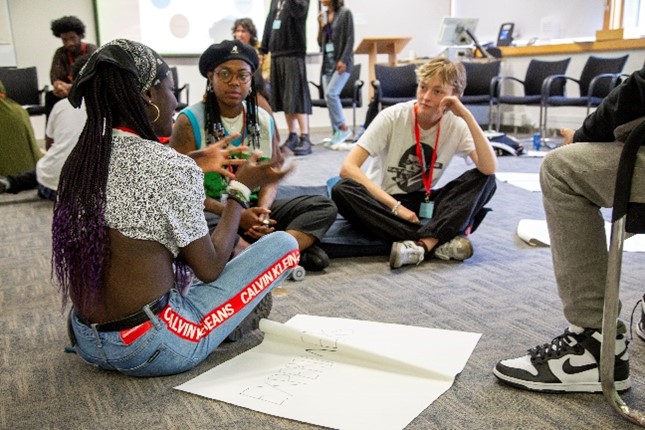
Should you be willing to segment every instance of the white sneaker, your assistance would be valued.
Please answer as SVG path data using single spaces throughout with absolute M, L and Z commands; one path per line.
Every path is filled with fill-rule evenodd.
M 456 236 L 451 240 L 434 249 L 434 256 L 442 260 L 453 260 L 462 261 L 471 257 L 474 251 L 472 244 L 469 239 L 464 236 Z
M 422 246 L 418 245 L 413 241 L 408 240 L 401 242 L 394 242 L 392 245 L 390 257 L 390 267 L 393 269 L 399 268 L 404 265 L 413 264 L 419 265 L 424 259 L 425 250 Z
M 330 149 L 337 151 L 349 151 L 353 149 L 357 143 L 353 142 L 340 142 L 332 145 L 331 145 Z

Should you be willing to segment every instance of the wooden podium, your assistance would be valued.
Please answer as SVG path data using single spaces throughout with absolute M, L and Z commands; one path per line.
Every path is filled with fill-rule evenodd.
M 389 65 L 394 66 L 398 63 L 396 57 L 412 38 L 410 37 L 370 37 L 363 39 L 355 50 L 355 54 L 365 54 L 369 55 L 369 98 L 373 98 L 373 88 L 370 83 L 375 79 L 374 65 L 376 64 L 378 54 L 388 54 L 389 58 Z

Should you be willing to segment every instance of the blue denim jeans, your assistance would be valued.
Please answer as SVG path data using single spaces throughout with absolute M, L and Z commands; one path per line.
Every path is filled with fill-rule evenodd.
M 77 344 L 73 348 L 85 361 L 102 369 L 115 370 L 127 375 L 143 377 L 174 374 L 189 370 L 205 359 L 252 311 L 266 294 L 281 283 L 297 265 L 299 255 L 297 243 L 292 236 L 284 232 L 275 232 L 260 239 L 228 263 L 218 278 L 210 283 L 194 282 L 184 297 L 174 288 L 170 290 L 168 305 L 156 316 L 147 305 L 142 309 L 148 314 L 150 320 L 128 330 L 109 332 L 100 332 L 92 325 L 85 325 L 72 313 L 70 317 Z
M 351 74 L 347 72 L 340 74 L 335 70 L 332 75 L 323 75 L 322 78 L 323 89 L 332 126 L 334 131 L 338 130 L 340 125 L 345 124 L 345 121 L 343 109 L 340 99 L 340 95 Z

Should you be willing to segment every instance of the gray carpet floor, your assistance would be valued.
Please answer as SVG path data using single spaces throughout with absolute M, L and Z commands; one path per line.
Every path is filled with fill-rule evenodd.
M 523 218 L 544 218 L 540 195 L 498 181 L 498 191 L 489 205 L 493 210 L 472 238 L 476 254 L 464 263 L 432 261 L 391 271 L 386 257 L 335 258 L 323 273 L 311 273 L 301 282 L 287 281 L 275 295 L 271 318 L 282 323 L 298 313 L 367 320 L 483 333 L 466 367 L 450 389 L 409 424 L 408 429 L 615 429 L 632 428 L 612 411 L 601 395 L 587 394 L 554 395 L 525 392 L 499 384 L 490 371 L 497 360 L 522 354 L 525 350 L 561 334 L 566 325 L 555 288 L 549 248 L 530 247 L 514 234 L 518 221 Z M 180 384 L 258 344 L 262 340 L 259 332 L 233 344 L 225 344 L 194 370 L 172 377 L 136 379 L 94 369 L 64 350 L 68 338 L 56 288 L 51 284 L 50 245 L 51 203 L 38 199 L 33 191 L 14 196 L 0 195 L 0 428 L 5 429 L 261 429 L 307 429 L 316 427 L 267 415 L 172 389 Z M 297 158 L 298 169 L 286 182 L 299 185 L 319 185 L 337 173 L 345 154 L 316 146 L 312 155 Z M 644 292 L 642 281 L 645 277 L 644 254 L 625 254 L 621 296 L 624 305 L 621 316 L 629 322 L 631 309 Z M 636 337 L 630 345 L 633 388 L 624 395 L 625 400 L 637 407 L 645 408 L 645 343 Z M 500 157 L 499 172 L 538 172 L 540 158 Z M 449 178 L 469 167 L 457 159 L 446 174 Z

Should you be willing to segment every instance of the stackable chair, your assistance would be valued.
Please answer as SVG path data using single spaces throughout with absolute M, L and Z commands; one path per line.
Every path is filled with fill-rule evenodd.
M 362 107 L 362 89 L 364 82 L 360 79 L 361 65 L 359 64 L 355 64 L 352 69 L 351 75 L 342 90 L 340 96 L 341 104 L 343 108 L 352 108 L 353 125 L 352 126 L 352 140 L 355 140 L 357 136 L 356 131 L 357 127 L 356 120 L 356 109 Z M 308 82 L 317 88 L 318 99 L 312 99 L 312 106 L 327 108 L 327 103 L 325 99 L 324 91 L 321 77 L 321 82 L 317 84 L 311 81 Z
M 501 61 L 495 60 L 496 61 L 476 62 L 466 61 L 462 62 L 466 72 L 467 84 L 464 93 L 460 99 L 464 105 L 490 105 L 490 102 L 495 93 L 494 80 L 499 74 L 500 70 Z M 491 111 L 489 108 L 488 117 L 488 124 L 491 124 Z
M 374 69 L 375 75 L 375 80 L 371 83 L 374 88 L 374 96 L 377 103 L 379 111 L 386 107 L 402 102 L 408 101 L 416 98 L 417 83 L 416 68 L 416 64 L 411 64 L 400 66 L 389 66 L 376 64 Z
M 189 105 L 189 84 L 187 83 L 179 87 L 178 78 L 178 74 L 177 67 L 171 67 L 171 71 L 174 83 L 174 87 L 173 92 L 177 101 L 177 105 L 176 109 L 177 113 Z M 186 102 L 182 102 L 182 93 L 185 89 L 186 93 Z
M 38 87 L 37 67 L 16 68 L 10 67 L 0 68 L 0 81 L 2 81 L 6 91 L 7 96 L 24 107 L 31 117 L 45 114 L 45 107 L 43 97 L 44 93 L 48 91 L 48 85 L 41 88 Z
M 641 411 L 630 408 L 622 399 L 616 390 L 614 376 L 616 334 L 619 305 L 619 291 L 623 248 L 626 232 L 636 234 L 645 233 L 645 203 L 630 202 L 630 197 L 632 186 L 632 180 L 637 153 L 641 146 L 645 145 L 645 121 L 632 130 L 626 141 L 621 156 L 616 179 L 614 199 L 612 213 L 612 224 L 604 302 L 600 370 L 600 376 L 604 396 L 616 412 L 624 418 L 634 423 L 645 427 L 645 414 Z
M 542 87 L 545 80 L 552 75 L 560 75 L 565 74 L 571 59 L 570 57 L 565 59 L 557 61 L 553 61 L 531 60 L 528 66 L 524 80 L 510 76 L 499 76 L 495 78 L 491 87 L 494 91 L 490 104 L 491 111 L 496 104 L 496 130 L 499 131 L 501 124 L 501 111 L 500 109 L 502 104 L 518 105 L 527 105 L 540 106 L 540 113 L 539 124 L 542 124 L 543 107 L 542 104 Z M 503 95 L 504 81 L 519 83 L 523 86 L 524 94 L 520 96 L 508 95 Z M 552 84 L 550 95 L 564 95 L 565 81 L 557 81 Z
M 591 107 L 597 107 L 608 94 L 620 81 L 622 71 L 629 55 L 619 57 L 609 58 L 590 56 L 584 66 L 579 79 L 561 74 L 549 76 L 543 83 L 542 90 L 543 115 L 540 130 L 541 135 L 545 136 L 548 130 L 547 125 L 547 107 L 552 106 L 571 106 L 586 107 L 586 116 L 590 113 Z M 554 85 L 565 81 L 574 82 L 578 85 L 579 93 L 578 97 L 570 97 L 565 94 L 561 95 L 552 95 Z

